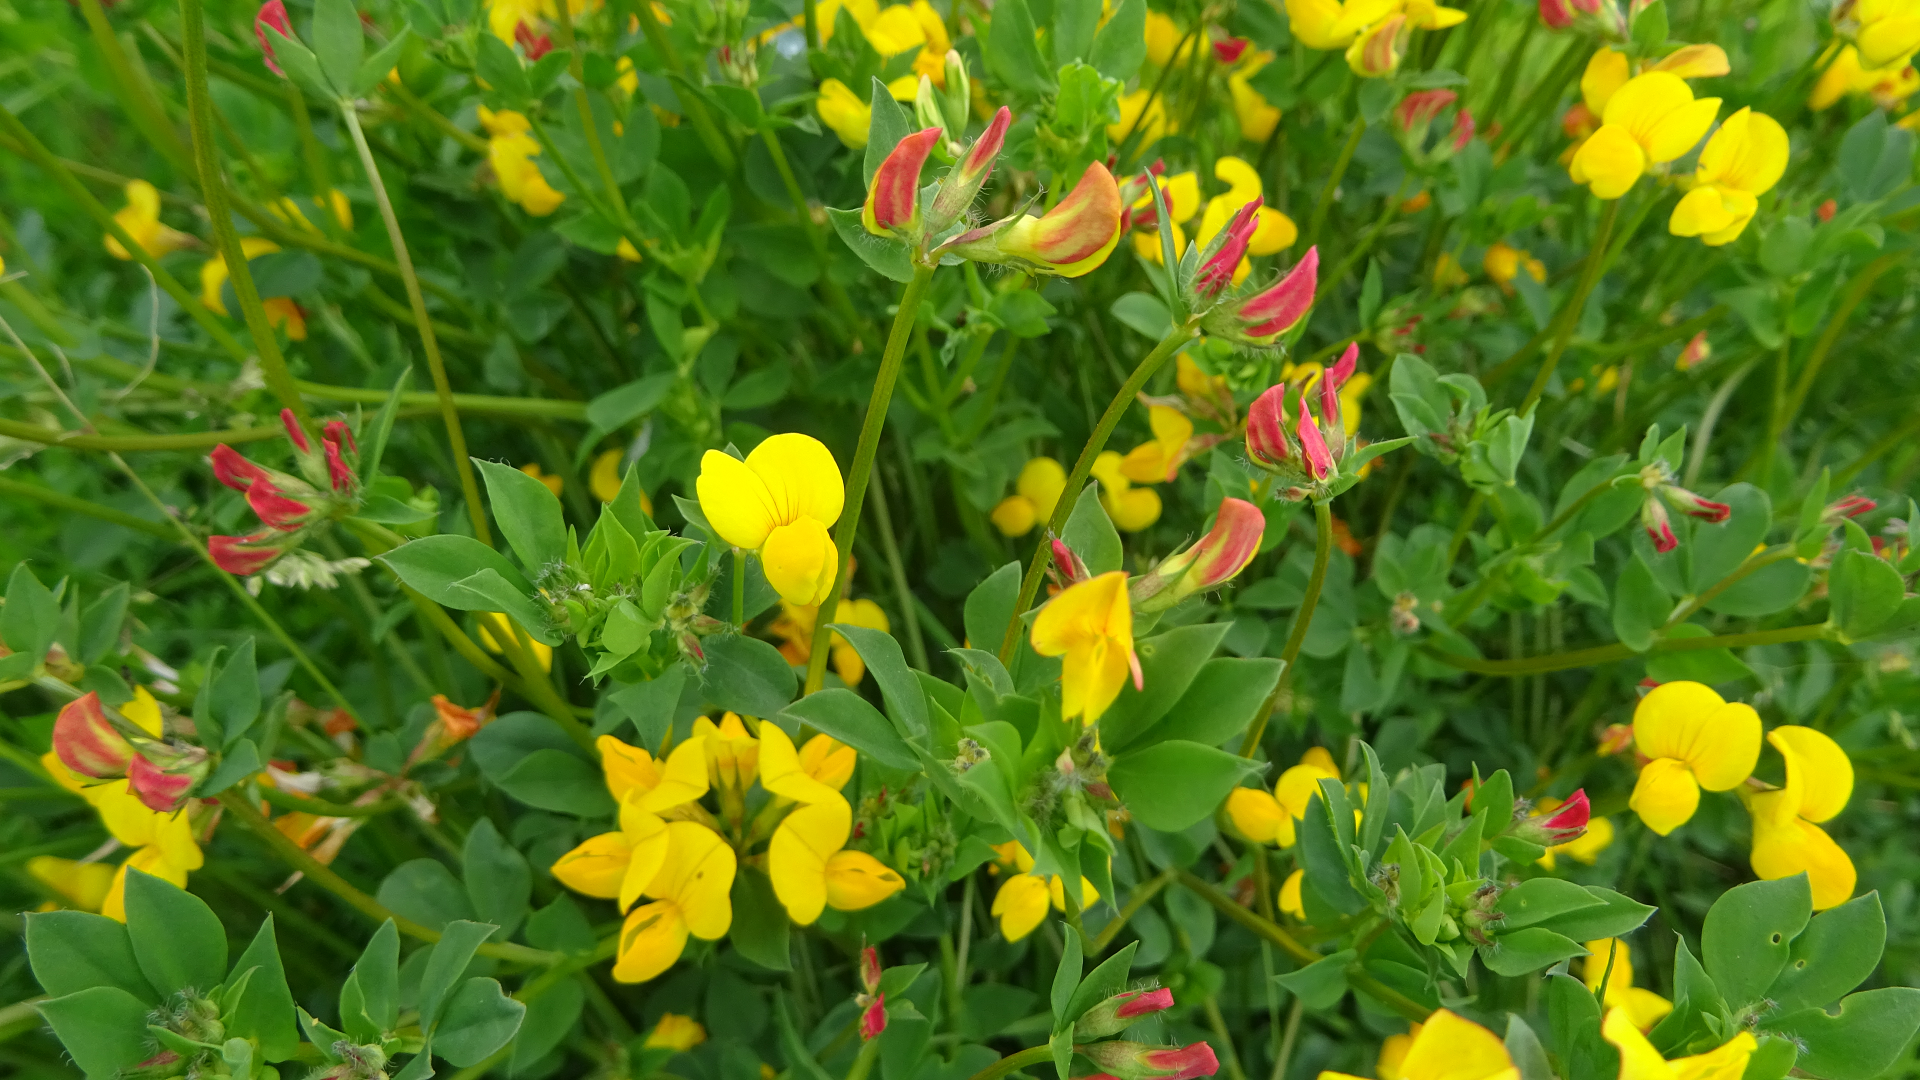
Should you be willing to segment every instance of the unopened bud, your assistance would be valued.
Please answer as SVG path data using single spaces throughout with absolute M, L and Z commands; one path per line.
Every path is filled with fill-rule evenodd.
M 1246 255 L 1248 245 L 1258 225 L 1258 213 L 1263 201 L 1257 196 L 1238 210 L 1204 257 L 1194 287 L 1197 298 L 1204 303 L 1219 295 L 1233 279 Z
M 1510 834 L 1519 839 L 1546 847 L 1551 847 L 1573 841 L 1585 834 L 1591 815 L 1589 800 L 1583 788 L 1579 790 L 1547 814 L 1527 816 L 1514 823 Z
M 1347 49 L 1346 56 L 1350 69 L 1357 75 L 1364 78 L 1386 77 L 1396 72 L 1402 60 L 1409 31 L 1408 21 L 1404 14 L 1394 14 L 1383 20 L 1358 37 Z
M 863 209 L 863 223 L 869 232 L 878 236 L 895 236 L 911 243 L 917 242 L 922 222 L 919 203 L 920 173 L 935 143 L 944 134 L 941 127 L 929 127 L 904 137 L 886 157 L 875 172 Z
M 1246 428 L 1246 439 L 1249 456 L 1255 463 L 1270 467 L 1290 466 L 1297 456 L 1284 427 L 1284 400 L 1287 387 L 1283 384 L 1277 384 L 1262 393 L 1250 406 Z
M 1090 164 L 1072 191 L 1042 217 L 1021 215 L 963 233 L 942 248 L 972 261 L 1016 266 L 1031 273 L 1076 277 L 1089 273 L 1104 262 L 1120 240 L 1123 211 L 1118 186 L 1105 166 L 1097 161 Z
M 1658 553 L 1670 552 L 1679 545 L 1672 528 L 1668 510 L 1658 497 L 1651 495 L 1643 501 L 1641 509 L 1641 523 Z
M 254 25 L 256 38 L 262 50 L 264 63 L 274 74 L 285 77 L 285 73 L 277 63 L 273 46 L 267 31 L 271 28 L 284 38 L 292 39 L 294 35 L 283 0 L 268 0 L 258 10 Z
M 972 204 L 991 173 L 1011 124 L 1011 110 L 1003 106 L 995 114 L 985 130 L 943 180 L 934 198 L 927 226 L 933 232 L 940 232 L 959 219 Z M 923 86 L 930 87 L 923 75 Z
M 1857 494 L 1851 494 L 1830 504 L 1823 509 L 1821 517 L 1822 523 L 1829 526 L 1837 525 L 1844 521 L 1872 511 L 1877 508 L 1877 503 L 1873 500 Z
M 96 692 L 90 692 L 64 705 L 57 716 L 53 731 L 53 748 L 64 765 L 76 773 L 95 779 L 108 779 L 124 775 L 135 754 L 133 747 L 116 729 L 107 717 Z
M 1097 1004 L 1075 1023 L 1073 1035 L 1076 1042 L 1106 1038 L 1121 1031 L 1144 1018 L 1171 1008 L 1174 1002 L 1171 990 L 1163 987 L 1149 989 L 1125 991 Z
M 283 555 L 283 549 L 270 545 L 272 533 L 264 532 L 245 537 L 216 535 L 208 538 L 208 553 L 220 570 L 238 576 L 248 576 L 259 572 Z
M 1270 344 L 1299 323 L 1313 303 L 1316 288 L 1319 257 L 1316 246 L 1310 249 L 1282 280 L 1241 303 L 1229 318 L 1209 324 L 1210 332 L 1255 346 Z
M 1115 1040 L 1077 1046 L 1077 1050 L 1117 1080 L 1186 1080 L 1215 1075 L 1220 1064 L 1211 1046 L 1202 1040 L 1185 1047 L 1165 1047 Z
M 179 748 L 156 744 L 132 757 L 128 770 L 129 787 L 133 794 L 149 809 L 159 813 L 174 813 L 185 803 L 191 791 L 205 776 L 208 770 L 208 755 L 204 749 L 191 746 Z
M 1091 575 L 1084 561 L 1059 537 L 1052 537 L 1050 541 L 1052 556 L 1052 565 L 1063 586 L 1071 585 L 1089 579 Z
M 869 1041 L 879 1036 L 884 1032 L 887 1022 L 884 994 L 875 994 L 863 1009 L 860 1015 L 860 1035 L 863 1041 Z
M 1202 539 L 1166 559 L 1132 586 L 1134 610 L 1147 612 L 1168 609 L 1195 593 L 1218 588 L 1232 579 L 1258 554 L 1266 520 L 1259 508 L 1244 500 L 1230 497 L 1222 500 L 1213 529 Z
M 1295 436 L 1299 439 L 1308 474 L 1315 480 L 1324 480 L 1333 474 L 1335 464 L 1333 456 L 1318 426 L 1310 415 L 1304 394 L 1299 403 L 1299 416 L 1295 429 Z

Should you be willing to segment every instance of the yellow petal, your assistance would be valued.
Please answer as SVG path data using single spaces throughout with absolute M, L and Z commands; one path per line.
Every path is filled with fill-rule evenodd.
M 1036 457 L 1027 461 L 1017 479 L 1015 487 L 1017 493 L 1031 502 L 1036 520 L 1043 521 L 1050 519 L 1064 490 L 1067 478 L 1065 470 L 1059 462 L 1049 457 Z
M 795 809 L 779 824 L 769 846 L 768 869 L 776 895 L 795 923 L 808 926 L 817 920 L 829 898 L 828 860 L 845 845 L 851 830 L 851 809 L 845 799 L 835 794 L 833 798 Z
M 690 931 L 679 907 L 673 901 L 659 901 L 638 907 L 628 914 L 621 931 L 613 977 L 622 983 L 636 983 L 649 981 L 669 969 L 683 953 Z
M 851 149 L 861 149 L 865 147 L 871 122 L 871 110 L 869 104 L 863 101 L 838 79 L 828 78 L 820 84 L 816 110 L 822 121 Z
M 703 825 L 693 822 L 676 821 L 668 823 L 669 848 L 667 858 L 647 891 L 649 895 L 673 901 L 680 910 L 688 932 L 704 940 L 716 940 L 724 936 L 731 923 L 730 891 L 737 865 L 734 851 L 719 835 Z
M 1786 764 L 1785 789 L 1798 796 L 1798 816 L 1812 822 L 1825 822 L 1837 815 L 1849 801 L 1854 781 L 1853 766 L 1846 752 L 1828 736 L 1817 730 L 1803 726 L 1787 725 L 1775 729 L 1767 735 L 1767 740 L 1782 754 Z
M 1726 52 L 1719 45 L 1708 43 L 1684 46 L 1665 57 L 1653 66 L 1654 70 L 1668 71 L 1685 79 L 1716 77 L 1730 74 L 1731 68 Z
M 997 891 L 990 913 L 998 919 L 1003 936 L 1010 942 L 1021 940 L 1039 926 L 1045 917 L 1049 902 L 1049 891 L 1047 883 L 1038 877 L 1028 874 L 1018 874 L 1009 878 Z
M 1284 0 L 1292 35 L 1308 48 L 1323 51 L 1345 48 L 1359 28 L 1342 25 L 1343 6 L 1336 0 Z
M 1595 198 L 1610 200 L 1618 198 L 1625 194 L 1645 171 L 1647 164 L 1646 154 L 1641 146 L 1623 126 L 1608 124 L 1600 128 L 1582 144 L 1570 163 L 1569 170 L 1575 182 L 1588 185 Z
M 622 806 L 620 816 L 621 832 L 629 847 L 628 861 L 619 883 L 617 899 L 620 910 L 627 911 L 649 888 L 668 858 L 671 839 L 664 821 L 658 816 L 640 808 L 638 798 L 631 798 Z
M 1652 690 L 1636 707 L 1633 724 L 1636 747 L 1650 758 L 1674 758 L 1685 763 L 1706 791 L 1728 791 L 1738 786 L 1750 775 L 1758 759 L 1762 728 L 1758 715 L 1744 703 L 1726 703 L 1709 688 L 1697 682 L 1679 681 L 1666 683 Z
M 842 800 L 835 788 L 810 775 L 786 732 L 776 724 L 763 723 L 761 727 L 759 765 L 759 777 L 762 787 L 772 794 L 804 803 L 818 803 Z
M 1673 1003 L 1649 990 L 1637 987 L 1630 987 L 1621 993 L 1620 1006 L 1625 1009 L 1637 1027 L 1644 1031 L 1649 1030 L 1673 1010 Z
M 1296 868 L 1284 881 L 1278 894 L 1278 905 L 1280 910 L 1298 919 L 1304 920 L 1305 916 L 1302 894 L 1302 887 L 1304 879 L 1304 871 Z
M 843 507 L 844 485 L 840 471 L 830 451 L 818 439 L 799 433 L 775 434 L 763 441 L 747 456 L 745 464 L 764 480 L 776 521 L 785 524 L 807 516 L 829 527 L 837 521 Z
M 1404 1061 L 1413 1041 L 1423 1025 L 1416 1022 L 1408 1033 L 1390 1035 L 1383 1039 L 1379 1053 L 1376 1059 L 1375 1072 L 1376 1080 L 1406 1080 Z M 1322 1078 L 1329 1074 L 1322 1072 Z
M 1752 195 L 1710 184 L 1694 188 L 1681 198 L 1670 217 L 1669 230 L 1675 236 L 1688 237 L 1719 233 L 1750 220 L 1757 208 L 1757 202 Z
M 1599 991 L 1603 978 L 1608 981 L 1605 997 L 1609 999 L 1631 986 L 1633 981 L 1633 967 L 1627 944 L 1615 938 L 1604 938 L 1583 943 L 1589 955 L 1581 958 L 1583 979 L 1590 991 Z M 1607 973 L 1611 964 L 1611 977 Z
M 1698 145 L 1712 127 L 1721 102 L 1719 98 L 1703 98 L 1689 103 L 1677 109 L 1651 126 L 1644 144 L 1653 163 L 1664 163 L 1681 157 Z
M 1630 78 L 1631 72 L 1629 61 L 1625 54 L 1603 46 L 1590 59 L 1581 78 L 1580 86 L 1584 103 L 1593 116 L 1602 116 L 1610 99 Z
M 1275 797 L 1291 818 L 1303 818 L 1312 797 L 1319 793 L 1318 783 L 1322 778 L 1338 780 L 1338 774 L 1317 764 L 1305 762 L 1303 758 L 1303 763 L 1289 768 L 1282 773 L 1275 783 Z
M 1783 790 L 1757 794 L 1747 800 L 1753 815 L 1754 836 L 1750 863 L 1757 876 L 1771 881 L 1806 872 L 1812 892 L 1814 911 L 1831 908 L 1851 898 L 1858 878 L 1848 854 L 1819 826 L 1798 817 L 1772 813 L 1773 807 L 1789 796 Z
M 839 554 L 826 524 L 815 518 L 802 516 L 791 523 L 777 526 L 767 536 L 760 553 L 767 580 L 781 597 L 796 605 L 817 605 L 823 603 L 832 590 L 839 567 Z
M 745 550 L 758 550 L 774 528 L 783 523 L 766 482 L 743 462 L 721 451 L 709 450 L 702 456 L 701 471 L 696 481 L 696 491 L 701 510 L 722 541 Z
M 125 846 L 140 847 L 154 843 L 157 839 L 163 816 L 148 808 L 130 791 L 128 781 L 123 779 L 92 786 L 85 795 L 96 809 L 109 832 Z
M 694 736 L 677 745 L 668 755 L 658 784 L 640 798 L 642 809 L 659 813 L 697 799 L 707 792 L 709 781 L 704 740 Z
M 602 735 L 595 742 L 607 780 L 608 791 L 616 801 L 623 801 L 630 790 L 651 791 L 659 782 L 659 769 L 651 754 L 643 748 L 631 746 L 609 735 Z
M 1699 786 L 1694 774 L 1684 763 L 1673 758 L 1662 757 L 1653 759 L 1642 769 L 1629 803 L 1645 825 L 1659 835 L 1666 836 L 1693 816 L 1699 801 Z
M 1247 250 L 1250 255 L 1259 256 L 1274 254 L 1292 245 L 1298 239 L 1298 228 L 1287 215 L 1270 207 L 1263 206 L 1256 214 L 1256 229 L 1249 241 Z
M 135 687 L 133 700 L 119 706 L 121 714 L 151 736 L 157 739 L 163 736 L 163 718 L 158 703 L 145 687 Z
M 1103 495 L 1102 502 L 1118 531 L 1132 533 L 1144 530 L 1158 520 L 1162 511 L 1162 500 L 1157 492 L 1149 488 L 1133 488 L 1109 497 Z
M 850 779 L 857 762 L 857 751 L 822 733 L 814 736 L 799 750 L 798 760 L 800 768 L 809 776 L 835 791 L 841 790 Z
M 551 866 L 550 871 L 556 879 L 569 888 L 584 895 L 613 900 L 620 895 L 620 887 L 631 860 L 632 844 L 623 832 L 615 831 L 591 837 L 561 857 Z
M 1003 535 L 1016 538 L 1029 534 L 1040 519 L 1034 503 L 1024 495 L 1010 495 L 995 505 L 988 518 Z
M 1619 1080 L 1677 1080 L 1672 1068 L 1646 1038 L 1625 1009 L 1616 1007 L 1608 1010 L 1602 1025 L 1602 1036 L 1618 1049 L 1620 1057 Z
M 1285 812 L 1271 794 L 1259 789 L 1241 787 L 1230 792 L 1225 804 L 1225 811 L 1229 821 L 1237 831 L 1247 839 L 1257 843 L 1273 843 L 1283 823 L 1287 823 Z
M 1164 447 L 1155 441 L 1138 445 L 1123 458 L 1120 467 L 1120 473 L 1130 481 L 1145 484 L 1154 484 L 1169 480 L 1169 457 Z
M 879 903 L 903 889 L 906 883 L 899 874 L 868 853 L 842 849 L 828 858 L 825 867 L 826 902 L 839 911 L 858 911 Z
M 1500 1038 L 1493 1032 L 1442 1008 L 1429 1016 L 1410 1045 L 1402 1065 L 1404 1075 L 1415 1080 L 1517 1080 L 1518 1072 Z
M 1168 202 L 1171 220 L 1177 225 L 1186 224 L 1198 211 L 1201 204 L 1200 186 L 1197 173 L 1190 170 L 1164 179 L 1160 184 Z
M 1670 1063 L 1676 1080 L 1740 1080 L 1757 1045 L 1755 1037 L 1749 1031 L 1741 1031 L 1721 1047 L 1703 1054 L 1676 1059 Z
M 1762 194 L 1776 185 L 1783 174 L 1789 158 L 1789 139 L 1783 127 L 1772 117 L 1743 108 L 1728 118 L 1714 134 L 1703 150 L 1695 177 L 1697 183 L 1722 185 L 1752 195 Z

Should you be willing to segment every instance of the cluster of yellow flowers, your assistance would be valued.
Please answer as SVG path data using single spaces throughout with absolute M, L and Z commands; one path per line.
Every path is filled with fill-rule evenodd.
M 1869 97 L 1882 108 L 1901 109 L 1920 87 L 1920 75 L 1912 64 L 1915 53 L 1920 51 L 1920 12 L 1907 0 L 1857 0 L 1832 6 L 1838 38 L 1821 58 L 1824 69 L 1809 98 L 1809 108 L 1824 111 L 1849 94 Z M 1900 122 L 1908 128 L 1920 128 L 1920 114 L 1910 113 Z
M 1492 1032 L 1445 1009 L 1439 1009 L 1405 1035 L 1390 1036 L 1383 1044 L 1376 1068 L 1377 1080 L 1518 1080 L 1520 1072 L 1504 1042 Z M 1741 1030 L 1717 1048 L 1701 1054 L 1666 1060 L 1650 1043 L 1627 1009 L 1609 1005 L 1603 1021 L 1602 1036 L 1620 1052 L 1619 1080 L 1739 1080 L 1759 1043 L 1749 1031 Z M 1323 1070 L 1317 1080 L 1363 1080 L 1347 1074 Z
M 1250 842 L 1290 849 L 1297 841 L 1297 822 L 1304 818 L 1321 779 L 1340 780 L 1340 768 L 1327 750 L 1321 747 L 1312 747 L 1305 752 L 1298 763 L 1283 771 L 1270 792 L 1262 788 L 1238 787 L 1230 793 L 1224 806 L 1225 818 L 1234 831 Z M 1296 867 L 1282 883 L 1278 900 L 1280 909 L 1298 918 L 1305 918 L 1300 894 L 1305 871 Z
M 619 805 L 618 829 L 592 837 L 556 861 L 551 871 L 560 882 L 585 895 L 616 901 L 627 917 L 620 935 L 613 975 L 622 982 L 645 982 L 667 970 L 682 955 L 689 937 L 712 941 L 723 938 L 732 925 L 731 888 L 742 859 L 763 862 L 777 896 L 795 923 L 811 925 L 826 906 L 850 912 L 874 905 L 904 888 L 904 878 L 868 853 L 845 848 L 852 831 L 852 808 L 840 791 L 853 775 L 855 751 L 820 734 L 798 749 L 778 725 L 726 713 L 718 725 L 702 716 L 687 739 L 662 747 L 660 757 L 606 735 L 597 740 L 609 792 Z M 757 781 L 763 796 L 753 805 L 750 790 Z M 713 793 L 717 812 L 699 801 Z
M 1350 70 L 1363 77 L 1380 77 L 1392 74 L 1400 65 L 1412 29 L 1439 30 L 1463 23 L 1466 12 L 1440 5 L 1431 0 L 1285 0 L 1291 31 L 1302 45 L 1320 51 L 1344 50 Z
M 1664 837 L 1693 817 L 1702 791 L 1736 791 L 1753 819 L 1752 869 L 1760 878 L 1770 880 L 1807 873 L 1816 911 L 1836 906 L 1852 897 L 1857 875 L 1849 857 L 1818 824 L 1835 818 L 1849 801 L 1853 785 L 1853 765 L 1844 750 L 1827 735 L 1808 726 L 1782 725 L 1764 735 L 1784 761 L 1784 783 L 1777 788 L 1752 777 L 1761 753 L 1762 723 L 1751 705 L 1727 702 L 1704 684 L 1682 681 L 1661 684 L 1640 701 L 1633 718 L 1633 741 L 1638 755 L 1645 761 L 1629 804 L 1649 829 Z
M 911 72 L 888 82 L 888 93 L 898 101 L 911 102 L 915 99 L 920 78 L 924 76 L 937 88 L 945 88 L 945 60 L 952 43 L 941 16 L 927 0 L 881 7 L 877 0 L 821 0 L 814 10 L 820 43 L 825 46 L 834 36 L 839 12 L 846 11 L 872 49 L 885 61 L 917 49 Z M 865 147 L 871 120 L 871 104 L 838 78 L 827 78 L 821 82 L 816 107 L 819 117 L 849 148 L 858 149 Z

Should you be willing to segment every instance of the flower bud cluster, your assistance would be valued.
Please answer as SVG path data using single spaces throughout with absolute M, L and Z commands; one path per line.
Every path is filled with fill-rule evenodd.
M 1712 501 L 1674 483 L 1675 477 L 1671 468 L 1663 459 L 1657 459 L 1639 471 L 1634 478 L 1648 493 L 1641 506 L 1641 523 L 1658 553 L 1670 552 L 1678 546 L 1678 540 L 1672 528 L 1668 507 L 1712 524 L 1724 523 L 1731 516 L 1731 508 L 1728 504 Z
M 208 542 L 210 557 L 227 573 L 243 576 L 259 573 L 302 542 L 312 532 L 357 510 L 362 496 L 357 445 L 346 422 L 332 419 L 323 426 L 318 449 L 288 409 L 280 415 L 296 454 L 298 476 L 259 466 L 223 442 L 208 456 L 218 482 L 242 494 L 265 528 L 247 536 L 212 536 Z
M 1220 505 L 1214 527 L 1205 537 L 1160 562 L 1146 574 L 1131 581 L 1130 596 L 1135 612 L 1154 612 L 1171 608 L 1195 593 L 1220 588 L 1244 569 L 1259 552 L 1266 522 L 1264 514 L 1251 502 L 1228 496 Z
M 150 810 L 170 814 L 184 805 L 192 789 L 206 776 L 209 766 L 208 753 L 200 747 L 158 738 L 102 703 L 97 692 L 90 692 L 66 704 L 55 718 L 52 746 L 62 763 L 75 773 L 99 781 L 127 778 L 131 792 Z
M 1272 473 L 1285 485 L 1281 496 L 1291 499 L 1322 498 L 1331 495 L 1332 482 L 1341 475 L 1340 465 L 1357 447 L 1357 442 L 1348 435 L 1341 413 L 1339 390 L 1355 372 L 1358 359 L 1358 345 L 1349 345 L 1337 363 L 1323 373 L 1318 382 L 1319 414 L 1317 420 L 1309 410 L 1310 387 L 1302 387 L 1297 394 L 1297 417 L 1293 420 L 1291 438 L 1288 432 L 1287 398 L 1292 388 L 1282 382 L 1263 392 L 1249 409 L 1246 438 L 1249 457 L 1255 464 Z

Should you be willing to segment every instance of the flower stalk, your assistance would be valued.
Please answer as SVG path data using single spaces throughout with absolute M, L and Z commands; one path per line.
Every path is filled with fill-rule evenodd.
M 1546 390 L 1553 373 L 1571 341 L 1573 330 L 1579 321 L 1588 297 L 1596 284 L 1605 262 L 1611 234 L 1619 214 L 1620 200 L 1610 200 L 1593 239 L 1578 282 L 1566 305 L 1559 314 L 1552 345 L 1520 409 L 1522 415 L 1531 413 Z
M 1266 726 L 1281 697 L 1286 691 L 1299 654 L 1323 589 L 1334 543 L 1330 500 L 1316 500 L 1314 506 L 1316 533 L 1314 561 L 1298 613 L 1281 655 L 1282 670 L 1274 689 L 1263 703 L 1240 748 L 1240 756 L 1250 758 L 1258 749 Z

